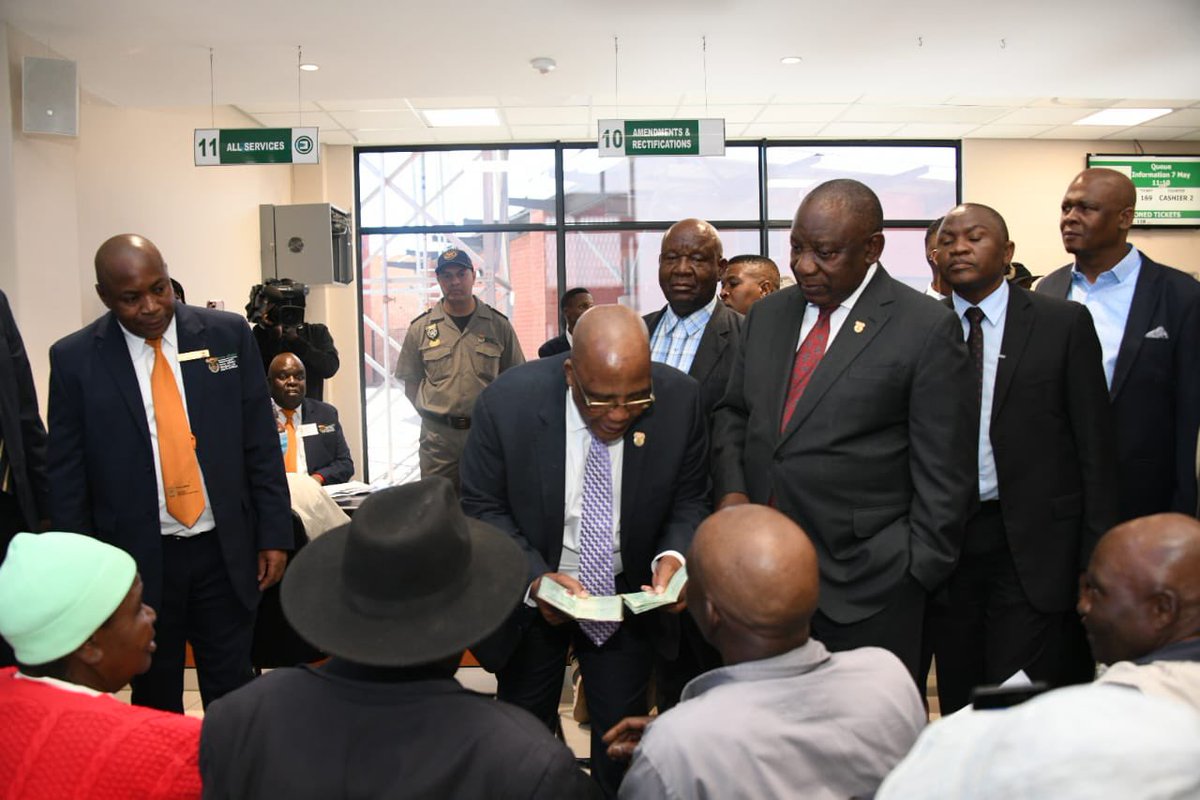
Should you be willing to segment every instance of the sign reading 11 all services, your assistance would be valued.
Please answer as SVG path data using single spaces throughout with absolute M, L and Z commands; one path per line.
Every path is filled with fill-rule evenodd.
M 661 156 L 722 156 L 725 152 L 725 127 L 723 118 L 676 120 L 598 120 L 598 141 L 599 157 Z
M 255 164 L 319 164 L 318 127 L 296 128 L 200 129 L 194 131 L 194 157 L 196 166 Z
M 1200 226 L 1200 156 L 1162 155 L 1106 155 L 1088 154 L 1088 166 L 1109 168 L 1122 173 L 1131 179 L 1137 191 L 1134 226 Z

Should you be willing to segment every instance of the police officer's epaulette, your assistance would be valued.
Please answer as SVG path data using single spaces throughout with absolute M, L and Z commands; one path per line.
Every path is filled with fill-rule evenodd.
M 489 304 L 488 307 L 493 313 L 507 321 L 509 318 L 505 314 Z
M 433 309 L 429 308 L 417 316 L 410 320 L 410 326 L 416 322 L 423 317 L 428 315 Z

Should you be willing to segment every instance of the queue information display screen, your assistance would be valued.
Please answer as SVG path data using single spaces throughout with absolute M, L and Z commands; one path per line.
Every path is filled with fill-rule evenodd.
M 1184 155 L 1116 155 L 1088 154 L 1087 167 L 1103 167 L 1121 172 L 1131 179 L 1138 193 L 1134 224 L 1138 227 L 1200 227 L 1200 156 Z

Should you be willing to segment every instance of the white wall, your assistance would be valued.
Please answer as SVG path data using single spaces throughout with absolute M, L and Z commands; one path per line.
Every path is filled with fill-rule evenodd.
M 1068 262 L 1070 258 L 1063 249 L 1058 227 L 1062 196 L 1074 176 L 1086 166 L 1085 161 L 1087 153 L 1135 153 L 1132 142 L 1056 140 L 977 140 L 964 140 L 962 149 L 963 201 L 982 203 L 994 207 L 1005 219 L 1016 248 L 1014 259 L 1026 265 L 1034 275 L 1043 275 Z M 1129 240 L 1158 262 L 1191 272 L 1200 272 L 1200 230 L 1134 229 Z M 1200 154 L 1200 142 L 1145 142 L 1143 146 L 1147 154 Z

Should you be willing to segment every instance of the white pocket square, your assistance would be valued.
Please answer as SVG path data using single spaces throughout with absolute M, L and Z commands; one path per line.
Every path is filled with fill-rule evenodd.
M 1166 330 L 1161 326 L 1159 326 L 1145 334 L 1145 338 L 1150 339 L 1160 339 L 1165 340 L 1170 338 Z

